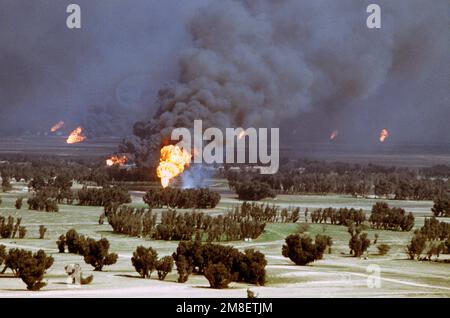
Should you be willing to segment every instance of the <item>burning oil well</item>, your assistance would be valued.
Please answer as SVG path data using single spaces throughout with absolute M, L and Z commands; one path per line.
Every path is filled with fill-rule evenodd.
M 432 29 L 428 24 L 429 19 L 410 19 L 403 12 L 405 4 L 388 2 L 391 16 L 386 15 L 383 26 L 389 31 L 368 33 L 366 28 L 360 24 L 360 12 L 353 1 L 327 2 L 326 10 L 322 2 L 278 1 L 261 1 L 255 2 L 239 0 L 213 2 L 200 9 L 188 22 L 188 30 L 193 42 L 180 54 L 178 61 L 179 71 L 177 81 L 168 84 L 159 90 L 157 111 L 151 120 L 138 122 L 133 127 L 134 134 L 121 145 L 121 151 L 135 154 L 138 164 L 146 165 L 160 161 L 161 148 L 165 146 L 173 128 L 184 127 L 191 129 L 195 119 L 201 119 L 208 127 L 278 127 L 283 120 L 317 108 L 330 109 L 344 108 L 348 104 L 363 100 L 372 95 L 391 77 L 400 78 L 410 75 L 432 60 L 442 47 L 431 41 L 419 49 L 410 49 L 416 34 L 411 34 L 411 28 L 423 35 Z M 411 8 L 420 8 L 420 1 L 406 4 Z M 387 131 L 380 136 L 380 141 L 384 141 L 389 136 Z M 335 140 L 339 134 L 336 129 L 329 138 Z M 392 18 L 395 14 L 397 20 L 394 26 Z

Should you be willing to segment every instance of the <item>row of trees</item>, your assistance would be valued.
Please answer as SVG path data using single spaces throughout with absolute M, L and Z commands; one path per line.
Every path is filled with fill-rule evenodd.
M 110 245 L 108 240 L 105 238 L 98 240 L 78 234 L 74 229 L 70 229 L 65 235 L 61 235 L 56 243 L 60 253 L 64 253 L 66 246 L 70 254 L 71 253 L 78 254 L 83 256 L 86 263 L 94 267 L 94 271 L 101 271 L 104 266 L 115 264 L 118 258 L 118 255 L 114 253 L 109 253 L 109 249 Z
M 280 209 L 280 207 L 274 205 L 264 204 L 260 204 L 253 202 L 244 202 L 240 205 L 236 205 L 232 208 L 228 210 L 228 214 L 234 221 L 241 222 L 245 220 L 254 220 L 260 222 L 276 222 L 291 223 L 295 223 L 299 220 L 300 214 L 300 208 L 296 207 L 297 208 L 291 207 Z
M 40 250 L 35 253 L 22 249 L 14 248 L 6 252 L 6 248 L 4 245 L 0 245 L 0 266 L 5 265 L 1 273 L 4 273 L 8 268 L 12 271 L 15 277 L 21 278 L 26 285 L 28 290 L 35 291 L 39 290 L 47 284 L 42 281 L 45 273 L 52 265 L 54 260 L 51 256 L 47 256 L 43 250 Z
M 381 229 L 399 231 L 410 231 L 414 225 L 415 219 L 412 213 L 406 214 L 405 210 L 401 208 L 393 207 L 389 207 L 388 203 L 382 202 L 377 202 L 372 208 L 371 216 L 369 217 L 369 221 L 372 227 L 376 229 Z
M 238 190 L 238 185 L 242 185 L 242 192 L 251 195 L 255 192 L 268 193 L 272 190 L 272 195 L 260 196 L 250 200 L 255 200 L 270 197 L 276 193 L 297 194 L 326 194 L 331 193 L 364 196 L 372 194 L 391 199 L 398 199 L 431 200 L 445 193 L 450 186 L 450 180 L 440 176 L 423 175 L 421 171 L 403 168 L 385 167 L 371 165 L 365 166 L 301 161 L 288 163 L 283 165 L 278 173 L 273 175 L 263 175 L 247 171 L 229 171 L 225 173 L 231 189 Z
M 14 217 L 10 216 L 8 216 L 7 220 L 5 217 L 1 216 L 0 217 L 0 237 L 3 238 L 15 238 L 18 233 L 20 239 L 24 238 L 26 236 L 27 230 L 25 226 L 21 226 L 21 222 L 22 218 L 18 217 L 15 221 Z
M 40 191 L 38 192 L 37 192 L 31 197 L 27 200 L 28 208 L 30 210 L 40 211 L 53 212 L 59 212 L 59 208 L 57 200 L 50 197 L 46 191 Z M 21 201 L 16 201 L 16 208 L 20 209 L 22 205 Z
M 231 181 L 229 184 L 230 188 L 234 189 L 238 196 L 239 200 L 254 201 L 261 200 L 267 198 L 276 198 L 276 192 L 272 189 L 270 187 L 267 183 L 256 181 L 242 181 L 244 182 L 239 181 L 235 182 Z
M 431 260 L 432 256 L 435 255 L 437 259 L 441 253 L 450 253 L 450 224 L 445 222 L 441 222 L 434 217 L 428 219 L 425 219 L 424 226 L 415 231 L 410 243 L 406 246 L 406 251 L 410 258 L 410 259 L 427 260 Z M 425 253 L 425 257 L 420 256 Z
M 331 224 L 338 225 L 343 225 L 348 226 L 352 221 L 358 225 L 362 224 L 366 219 L 365 214 L 362 209 L 357 210 L 353 208 L 341 208 L 337 209 L 329 207 L 324 209 L 321 208 L 313 210 L 310 215 L 312 223 L 328 223 L 328 219 Z
M 165 188 L 167 189 L 156 188 L 158 189 L 150 189 L 143 197 L 144 202 L 149 205 L 150 208 L 160 208 L 164 207 L 189 209 L 193 208 L 200 209 L 214 208 L 220 202 L 220 196 L 218 193 L 211 191 L 207 188 L 193 189 Z
M 265 267 L 267 263 L 264 254 L 252 249 L 248 249 L 242 252 L 230 246 L 225 246 L 211 243 L 203 244 L 198 240 L 192 241 L 181 241 L 178 246 L 176 251 L 172 256 L 176 264 L 178 275 L 178 282 L 182 283 L 186 282 L 191 274 L 196 274 L 205 275 L 213 288 L 226 288 L 231 281 L 242 282 L 259 285 L 264 285 L 266 281 L 266 274 Z
M 141 208 L 139 209 L 127 206 L 116 206 L 105 207 L 105 214 L 108 219 L 108 223 L 112 226 L 114 232 L 139 237 L 147 237 L 159 240 L 191 240 L 194 236 L 209 241 L 223 241 L 242 240 L 246 238 L 257 238 L 264 230 L 266 224 L 251 217 L 243 219 L 236 220 L 231 213 L 225 215 L 211 216 L 202 212 L 195 211 L 180 213 L 171 209 L 161 212 L 161 219 L 159 224 L 157 224 L 157 215 L 150 210 Z
M 450 196 L 444 196 L 446 197 L 437 198 L 434 200 L 434 204 L 432 210 L 434 216 L 439 217 L 450 217 Z
M 18 182 L 22 180 L 28 181 L 41 178 L 46 181 L 58 177 L 62 177 L 69 180 L 75 180 L 81 183 L 94 183 L 99 186 L 107 185 L 114 182 L 131 181 L 152 181 L 156 180 L 156 176 L 148 173 L 148 167 L 136 167 L 129 169 L 124 169 L 116 166 L 110 167 L 106 167 L 104 158 L 94 157 L 87 157 L 67 158 L 51 156 L 12 154 L 10 155 L 2 154 L 2 160 L 8 160 L 8 162 L 0 164 L 0 173 L 10 180 L 14 179 Z
M 157 215 L 151 209 L 137 208 L 115 204 L 105 207 L 105 215 L 114 232 L 139 237 L 148 237 L 161 240 L 191 240 L 194 236 L 209 242 L 241 240 L 248 238 L 256 239 L 265 229 L 266 222 L 297 222 L 299 218 L 300 208 L 285 208 L 281 209 L 277 206 L 245 202 L 230 209 L 225 215 L 211 216 L 202 212 L 195 211 L 180 213 L 171 209 L 161 212 L 161 222 L 157 225 Z

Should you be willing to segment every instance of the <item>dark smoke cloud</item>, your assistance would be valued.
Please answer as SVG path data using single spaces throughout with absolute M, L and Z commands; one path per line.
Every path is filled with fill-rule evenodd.
M 159 147 L 159 138 L 169 133 L 172 127 L 192 125 L 193 119 L 203 119 L 206 124 L 217 126 L 279 126 L 283 128 L 286 142 L 295 144 L 297 140 L 323 140 L 334 129 L 340 129 L 339 138 L 349 138 L 356 142 L 368 140 L 384 125 L 393 130 L 392 140 L 427 142 L 434 141 L 450 141 L 448 121 L 450 114 L 449 100 L 450 74 L 448 31 L 449 19 L 448 0 L 375 1 L 382 6 L 382 30 L 369 30 L 365 27 L 366 7 L 371 1 L 347 0 L 277 0 L 200 0 L 180 1 L 140 0 L 76 1 L 82 8 L 82 30 L 72 31 L 65 27 L 65 7 L 73 1 L 38 0 L 0 0 L 0 132 L 5 133 L 44 130 L 60 119 L 64 119 L 69 127 L 83 124 L 91 135 L 115 134 L 122 135 L 131 129 L 135 120 L 144 120 L 134 126 L 135 135 L 129 138 L 124 148 L 146 154 Z
M 278 1 L 224 0 L 211 2 L 208 6 L 201 8 L 187 26 L 194 43 L 180 54 L 178 81 L 161 89 L 159 95 L 159 109 L 153 120 L 135 125 L 135 136 L 129 139 L 126 148 L 145 154 L 157 152 L 160 140 L 168 135 L 174 127 L 191 127 L 194 119 L 203 119 L 206 125 L 223 127 L 250 126 L 278 126 L 286 119 L 297 118 L 306 112 L 321 113 L 325 118 L 329 116 L 350 115 L 346 110 L 358 104 L 360 108 L 382 89 L 388 89 L 387 84 L 396 85 L 405 82 L 411 84 L 427 76 L 429 68 L 448 51 L 448 41 L 443 40 L 443 29 L 448 21 L 448 1 L 435 1 L 432 6 L 425 1 L 378 1 L 383 9 L 383 25 L 381 30 L 369 30 L 366 26 L 366 8 L 369 2 L 344 0 L 340 1 L 308 1 L 286 0 Z M 389 94 L 396 97 L 396 103 L 402 104 L 403 100 L 391 90 Z
M 82 27 L 79 31 L 66 29 L 66 6 L 74 1 L 48 0 L 31 1 L 27 0 L 0 0 L 0 132 L 21 133 L 25 131 L 47 130 L 49 126 L 60 119 L 64 119 L 69 127 L 83 124 L 91 135 L 115 133 L 119 135 L 131 130 L 132 123 L 146 114 L 152 114 L 151 105 L 160 86 L 177 75 L 176 57 L 179 50 L 187 45 L 189 38 L 184 29 L 184 22 L 203 1 L 114 0 L 102 1 L 80 0 L 74 2 L 81 6 Z

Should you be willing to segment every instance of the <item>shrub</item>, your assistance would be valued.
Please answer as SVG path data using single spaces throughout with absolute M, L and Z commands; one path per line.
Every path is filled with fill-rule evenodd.
M 2 177 L 2 188 L 3 192 L 7 192 L 12 190 L 12 188 L 9 177 L 8 177 L 4 175 L 0 176 Z
M 40 225 L 39 228 L 39 237 L 40 239 L 44 239 L 45 234 L 47 230 L 47 229 L 44 225 Z
M 60 236 L 56 243 L 57 243 L 57 245 L 59 253 L 64 253 L 65 251 L 66 239 L 64 235 L 60 235 Z
M 293 234 L 286 237 L 285 242 L 286 243 L 282 248 L 282 256 L 287 257 L 297 265 L 305 265 L 323 257 L 323 254 L 328 244 L 331 244 L 331 238 L 327 236 L 317 235 L 314 244 L 310 237 L 305 235 Z
M 349 243 L 350 253 L 354 255 L 355 257 L 359 257 L 361 256 L 366 252 L 370 245 L 370 241 L 368 237 L 367 233 L 363 233 L 360 231 L 362 231 L 361 227 L 352 224 L 348 227 L 348 231 L 351 236 Z
M 157 261 L 156 265 L 156 269 L 158 273 L 158 278 L 159 280 L 163 280 L 166 278 L 167 274 L 171 272 L 173 267 L 174 262 L 172 257 L 170 256 L 166 256 L 161 259 Z
M 415 220 L 412 213 L 406 214 L 405 210 L 401 208 L 393 207 L 391 208 L 387 203 L 383 202 L 377 202 L 372 208 L 372 212 L 370 218 L 369 216 L 369 221 L 372 227 L 378 229 L 409 231 L 413 228 Z
M 184 255 L 180 255 L 182 256 L 177 257 L 176 262 L 177 271 L 179 276 L 178 277 L 178 282 L 181 283 L 185 283 L 188 279 L 192 271 L 192 268 Z
M 18 263 L 19 263 L 17 274 L 24 282 L 27 286 L 27 289 L 33 291 L 37 291 L 46 285 L 42 280 L 46 270 L 52 266 L 54 260 L 51 256 L 47 256 L 43 250 L 40 250 L 34 254 L 28 251 L 24 252 L 21 256 L 21 258 Z
M 5 261 L 7 254 L 5 245 L 0 245 L 0 266 L 2 266 Z
M 377 245 L 378 253 L 381 255 L 385 255 L 390 251 L 391 247 L 387 244 L 379 244 L 381 245 Z
M 19 229 L 19 238 L 22 239 L 26 236 L 27 232 L 27 230 L 25 226 L 20 226 Z
M 234 187 L 240 201 L 241 200 L 256 201 L 261 200 L 265 198 L 272 198 L 276 197 L 276 194 L 270 187 L 267 183 L 256 181 L 250 182 L 238 182 L 234 184 Z
M 250 249 L 242 252 L 230 246 L 225 246 L 211 243 L 203 244 L 198 240 L 194 241 L 184 241 L 180 242 L 175 253 L 173 255 L 179 276 L 178 281 L 185 282 L 191 273 L 204 275 L 206 268 L 212 264 L 223 264 L 227 269 L 231 275 L 231 281 L 244 282 L 255 284 L 264 285 L 266 272 L 265 271 L 266 262 L 264 254 Z
M 152 247 L 146 248 L 143 246 L 139 246 L 133 254 L 133 257 L 131 258 L 132 264 L 136 270 L 142 278 L 150 278 L 152 272 L 156 269 L 157 261 L 157 253 Z
M 427 239 L 426 236 L 418 232 L 416 232 L 410 242 L 411 243 L 406 246 L 406 251 L 409 256 L 411 260 L 418 259 L 419 259 L 421 254 L 424 250 L 426 246 Z
M 194 189 L 165 188 L 167 189 L 151 189 L 143 197 L 144 202 L 148 204 L 150 208 L 160 208 L 164 206 L 171 208 L 185 208 L 183 209 L 193 208 L 200 209 L 213 208 L 220 202 L 220 195 L 206 188 Z
M 439 216 L 448 217 L 450 216 L 450 196 L 449 196 L 441 198 L 437 198 L 434 200 L 434 204 L 432 210 L 434 216 L 439 217 Z
M 19 198 L 17 198 L 15 202 L 15 208 L 19 210 L 22 208 L 23 202 L 23 198 L 21 197 Z
M 117 263 L 118 255 L 114 253 L 109 253 L 109 248 L 110 246 L 108 241 L 105 237 L 97 241 L 91 238 L 87 238 L 87 248 L 84 254 L 84 259 L 86 263 L 94 267 L 94 271 L 101 271 L 104 266 L 111 265 Z
M 205 270 L 204 274 L 208 281 L 209 281 L 211 288 L 221 289 L 226 288 L 227 288 L 229 284 L 231 281 L 231 275 L 229 271 L 226 266 L 221 263 L 217 264 L 210 264 Z
M 70 229 L 66 234 L 65 237 L 65 241 L 67 245 L 69 253 L 79 254 L 84 256 L 86 254 L 88 246 L 87 241 L 84 235 L 79 235 L 74 229 Z

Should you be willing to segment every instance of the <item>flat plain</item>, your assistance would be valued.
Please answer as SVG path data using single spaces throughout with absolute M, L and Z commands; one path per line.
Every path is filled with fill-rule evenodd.
M 19 247 L 34 250 L 43 249 L 54 257 L 55 262 L 45 275 L 48 285 L 38 292 L 26 291 L 25 284 L 8 272 L 0 276 L 0 297 L 218 297 L 247 297 L 247 287 L 257 293 L 260 298 L 283 297 L 450 297 L 450 270 L 449 263 L 412 261 L 407 259 L 404 249 L 411 237 L 412 233 L 368 229 L 369 238 L 373 241 L 376 232 L 379 236 L 378 243 L 391 244 L 391 251 L 382 257 L 373 245 L 369 248 L 367 257 L 356 258 L 349 255 L 348 241 L 350 237 L 345 226 L 325 224 L 309 224 L 307 235 L 315 236 L 318 232 L 332 236 L 333 242 L 331 253 L 326 253 L 323 259 L 306 266 L 297 266 L 280 254 L 285 236 L 299 231 L 299 224 L 304 222 L 304 208 L 347 207 L 362 208 L 368 214 L 375 200 L 342 196 L 316 196 L 282 195 L 264 202 L 281 206 L 299 206 L 302 212 L 299 223 L 268 223 L 264 233 L 257 239 L 250 242 L 241 241 L 222 243 L 232 245 L 242 250 L 252 248 L 260 251 L 267 256 L 267 283 L 264 287 L 232 282 L 229 289 L 215 290 L 210 288 L 207 280 L 202 276 L 191 275 L 187 283 L 177 283 L 177 275 L 175 267 L 164 282 L 158 280 L 155 272 L 150 279 L 139 278 L 131 263 L 132 253 L 138 245 L 154 247 L 160 256 L 173 254 L 179 242 L 158 241 L 130 237 L 113 233 L 110 225 L 106 222 L 101 226 L 98 221 L 103 208 L 60 205 L 60 212 L 56 213 L 29 211 L 25 202 L 21 210 L 15 210 L 14 203 L 16 198 L 28 196 L 25 183 L 13 183 L 13 191 L 0 194 L 3 202 L 0 208 L 0 215 L 22 217 L 22 223 L 29 230 L 25 239 L 0 239 L 0 243 L 8 248 Z M 110 251 L 118 253 L 119 259 L 116 264 L 104 268 L 103 272 L 93 272 L 92 267 L 86 264 L 81 256 L 65 253 L 58 253 L 56 243 L 57 238 L 72 228 L 85 235 L 96 238 L 106 237 L 111 243 Z M 425 217 L 431 217 L 432 201 L 390 201 L 389 205 L 402 207 L 415 215 L 416 227 L 422 226 Z M 210 189 L 221 192 L 222 198 L 217 208 L 203 211 L 215 215 L 224 213 L 232 206 L 241 203 L 226 188 L 226 180 L 210 180 Z M 77 288 L 67 284 L 64 266 L 72 263 L 81 264 L 84 276 L 94 274 L 94 283 Z M 132 206 L 144 206 L 142 199 L 143 192 L 132 191 Z M 379 269 L 380 285 L 371 285 L 374 268 Z M 39 239 L 38 229 L 41 224 L 48 228 L 45 239 Z

